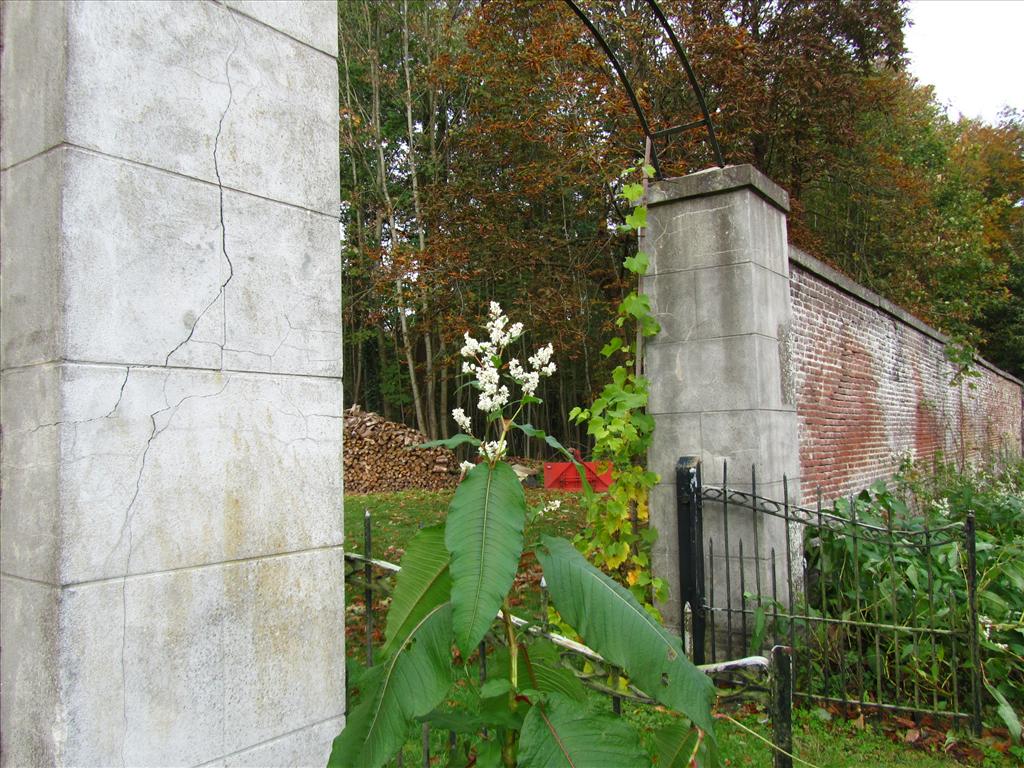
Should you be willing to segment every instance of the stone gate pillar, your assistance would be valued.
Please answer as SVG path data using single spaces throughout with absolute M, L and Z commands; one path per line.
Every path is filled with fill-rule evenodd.
M 791 323 L 786 226 L 788 194 L 750 165 L 708 170 L 650 185 L 646 249 L 650 256 L 650 270 L 641 284 L 663 329 L 645 346 L 645 371 L 651 382 L 650 411 L 657 422 L 648 464 L 662 479 L 651 495 L 651 519 L 660 534 L 654 553 L 654 571 L 669 582 L 672 594 L 664 609 L 667 622 L 678 627 L 679 556 L 676 519 L 675 464 L 680 455 L 700 457 L 705 483 L 721 483 L 725 459 L 729 464 L 729 487 L 750 490 L 752 464 L 757 466 L 758 494 L 782 500 L 782 477 L 788 476 L 792 499 L 799 499 L 799 456 L 795 401 L 787 370 L 787 340 Z M 729 513 L 732 607 L 739 609 L 739 570 L 742 566 L 751 592 L 757 567 L 768 585 L 771 548 L 784 558 L 785 526 L 781 520 L 763 520 L 755 552 L 751 517 L 734 510 Z M 719 556 L 724 546 L 721 509 L 704 504 L 704 552 L 712 539 Z M 725 574 L 720 560 L 716 561 L 714 604 L 726 607 Z M 743 539 L 746 564 L 739 564 L 737 543 Z
M 344 709 L 342 512 L 336 3 L 328 2 L 33 2 L 14 0 L 2 4 L 0 180 L 2 184 L 2 501 L 2 634 L 0 638 L 2 763 L 7 766 L 323 765 Z

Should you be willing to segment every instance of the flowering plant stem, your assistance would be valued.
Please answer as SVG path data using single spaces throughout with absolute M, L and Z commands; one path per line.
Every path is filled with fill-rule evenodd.
M 523 332 L 492 302 L 483 342 L 466 334 L 463 369 L 478 392 L 477 407 L 487 419 L 483 440 L 472 435 L 470 418 L 459 408 L 451 414 L 463 433 L 428 445 L 475 445 L 483 461 L 467 469 L 453 497 L 444 525 L 422 529 L 407 546 L 393 594 L 379 662 L 358 676 L 358 700 L 348 713 L 346 728 L 335 741 L 328 765 L 379 768 L 399 750 L 417 722 L 436 723 L 464 735 L 449 757 L 452 764 L 484 766 L 578 766 L 618 768 L 651 764 L 652 756 L 644 751 L 637 732 L 622 719 L 587 712 L 582 682 L 562 664 L 558 648 L 545 639 L 515 630 L 509 597 L 525 546 L 523 533 L 529 514 L 522 485 L 504 458 L 510 430 L 516 429 L 572 458 L 555 438 L 518 421 L 526 404 L 540 402 L 534 395 L 540 379 L 555 372 L 550 343 L 535 352 L 525 365 L 514 359 L 503 362 L 504 350 Z M 553 605 L 598 653 L 657 701 L 686 715 L 704 734 L 700 765 L 717 765 L 711 708 L 715 692 L 708 678 L 689 662 L 679 641 L 650 616 L 628 592 L 592 566 L 566 540 L 545 536 L 534 552 L 542 567 Z M 455 684 L 453 646 L 465 663 L 484 641 L 491 645 L 487 679 L 478 686 L 469 676 L 459 681 L 470 701 L 454 713 L 447 702 Z

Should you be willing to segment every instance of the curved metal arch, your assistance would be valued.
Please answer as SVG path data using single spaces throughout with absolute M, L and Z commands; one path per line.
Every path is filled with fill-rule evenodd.
M 636 96 L 634 89 L 621 64 L 604 37 L 590 18 L 575 0 L 563 0 L 588 29 L 609 60 L 628 96 L 646 138 L 651 142 L 651 163 L 658 178 L 662 177 L 655 141 L 685 130 L 702 126 L 706 128 L 708 141 L 718 167 L 724 167 L 725 163 L 703 92 L 681 44 L 664 14 L 655 0 L 646 0 L 680 60 L 688 79 L 691 89 L 697 100 L 703 117 L 699 120 L 655 131 L 651 130 L 650 124 Z

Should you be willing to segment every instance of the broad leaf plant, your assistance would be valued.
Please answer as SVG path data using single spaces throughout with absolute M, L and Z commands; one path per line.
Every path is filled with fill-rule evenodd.
M 524 550 L 524 529 L 531 517 L 522 486 L 505 458 L 512 429 L 542 441 L 573 460 L 556 438 L 518 420 L 527 404 L 540 402 L 535 393 L 540 379 L 555 372 L 550 343 L 524 362 L 504 357 L 509 345 L 523 333 L 521 324 L 510 324 L 497 303 L 491 303 L 484 341 L 465 335 L 463 370 L 478 393 L 477 406 L 487 419 L 484 436 L 471 435 L 471 419 L 459 408 L 452 413 L 463 433 L 427 445 L 474 445 L 481 459 L 466 472 L 451 501 L 445 523 L 420 530 L 405 551 L 388 615 L 381 657 L 375 666 L 358 674 L 358 698 L 348 713 L 346 726 L 334 743 L 328 766 L 377 768 L 392 758 L 423 721 L 464 734 L 452 765 L 495 766 L 574 766 L 624 768 L 631 766 L 690 766 L 699 754 L 706 765 L 718 763 L 711 710 L 715 694 L 711 681 L 686 658 L 680 639 L 661 626 L 630 592 L 592 565 L 567 540 L 545 535 L 535 549 L 555 609 L 580 637 L 653 699 L 688 718 L 655 736 L 655 756 L 645 751 L 638 733 L 624 719 L 591 711 L 577 676 L 559 663 L 559 651 L 550 640 L 513 622 L 509 596 Z M 481 682 L 469 663 L 488 644 L 488 678 Z

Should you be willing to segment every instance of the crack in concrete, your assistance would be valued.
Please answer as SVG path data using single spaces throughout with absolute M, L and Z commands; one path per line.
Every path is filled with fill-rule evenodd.
M 170 376 L 166 376 L 163 383 L 164 407 L 150 413 L 151 431 L 142 452 L 134 493 L 126 508 L 119 538 L 111 551 L 112 556 L 127 536 L 127 549 L 124 571 L 122 578 L 122 638 L 120 660 L 122 676 L 122 697 L 123 735 L 121 748 L 123 768 L 127 767 L 125 751 L 128 731 L 128 716 L 126 686 L 126 660 L 127 600 L 126 584 L 130 571 L 130 567 L 133 550 L 133 534 L 132 523 L 134 516 L 134 506 L 140 494 L 148 454 L 156 438 L 169 428 L 175 416 L 182 404 L 189 400 L 217 397 L 225 391 L 230 382 L 225 382 L 219 390 L 205 395 L 185 395 L 172 406 L 168 402 L 166 390 Z M 171 412 L 162 428 L 157 426 L 157 416 L 168 411 Z
M 265 362 L 269 367 L 266 372 L 283 372 L 279 369 L 274 371 L 274 366 L 277 355 L 285 348 L 301 354 L 303 360 L 307 363 L 334 363 L 339 359 L 334 355 L 327 357 L 315 357 L 315 344 L 311 344 L 309 337 L 316 334 L 337 336 L 340 332 L 335 329 L 324 329 L 313 326 L 293 325 L 287 312 L 281 315 L 288 328 L 286 332 L 280 338 L 273 350 L 269 352 L 260 352 L 250 349 L 231 347 L 224 345 L 221 349 L 222 353 L 233 353 L 255 357 Z M 305 343 L 288 343 L 294 333 L 301 333 L 306 334 Z
M 132 366 L 126 366 L 125 371 L 125 377 L 120 386 L 118 396 L 114 404 L 107 413 L 101 416 L 97 416 L 84 419 L 77 419 L 61 420 L 40 424 L 27 430 L 25 434 L 32 434 L 42 429 L 70 425 L 76 426 L 102 420 L 111 418 L 115 413 L 121 404 Z
M 230 76 L 230 62 L 238 48 L 239 40 L 236 36 L 233 48 L 225 60 L 225 79 L 228 90 L 228 101 L 219 119 L 213 150 L 213 160 L 219 196 L 219 219 L 221 234 L 221 246 L 222 254 L 228 266 L 228 276 L 220 286 L 218 292 L 197 317 L 191 326 L 188 336 L 166 355 L 164 365 L 168 366 L 173 355 L 190 342 L 200 322 L 210 309 L 220 300 L 222 301 L 222 336 L 220 344 L 213 342 L 204 342 L 216 344 L 220 349 L 220 365 L 223 369 L 224 347 L 226 343 L 226 288 L 234 276 L 234 268 L 226 246 L 226 230 L 224 212 L 224 188 L 219 165 L 218 154 L 219 144 L 224 122 L 233 102 L 233 88 Z
M 150 414 L 151 430 L 142 453 L 135 491 L 126 509 L 121 531 L 113 551 L 119 547 L 127 534 L 127 549 L 122 586 L 122 637 L 120 659 L 122 678 L 122 709 L 123 731 L 121 750 L 122 767 L 127 768 L 126 749 L 129 729 L 128 722 L 126 660 L 127 598 L 126 582 L 129 574 L 133 549 L 133 536 L 132 523 L 135 504 L 139 496 L 148 454 L 155 439 L 169 427 L 179 407 L 188 399 L 217 396 L 226 389 L 227 383 L 217 392 L 210 395 L 183 397 L 172 409 L 166 399 L 167 378 L 164 382 L 164 407 Z M 225 82 L 228 89 L 228 99 L 219 119 L 213 147 L 213 160 L 218 190 L 218 211 L 221 234 L 221 252 L 228 266 L 228 275 L 221 284 L 217 293 L 196 318 L 189 331 L 188 336 L 165 356 L 164 366 L 169 367 L 172 356 L 192 340 L 199 323 L 218 300 L 222 300 L 222 335 L 220 345 L 220 369 L 224 368 L 224 347 L 226 343 L 226 289 L 234 276 L 234 267 L 226 245 L 226 228 L 224 210 L 224 189 L 218 157 L 219 144 L 225 119 L 232 105 L 234 93 L 230 75 L 230 63 L 238 48 L 240 39 L 237 33 L 233 46 L 224 63 Z M 170 409 L 171 413 L 162 429 L 157 427 L 156 416 Z M 239 24 L 235 20 L 236 32 Z
M 119 407 L 122 401 L 124 393 L 130 374 L 131 366 L 126 366 L 125 378 L 123 380 L 120 387 L 117 399 L 114 405 L 108 413 L 102 418 L 111 418 Z
M 130 733 L 129 703 L 127 699 L 127 637 L 128 617 L 127 582 L 131 573 L 131 564 L 134 554 L 134 519 L 152 494 L 143 497 L 141 490 L 147 468 L 153 473 L 159 465 L 160 454 L 155 453 L 158 438 L 173 425 L 184 403 L 190 400 L 217 397 L 225 392 L 230 382 L 225 382 L 214 392 L 185 394 L 172 403 L 167 392 L 173 375 L 169 370 L 164 374 L 162 407 L 148 413 L 149 423 L 148 435 L 142 431 L 141 417 L 149 410 L 145 407 L 135 420 L 133 462 L 137 462 L 137 471 L 128 463 L 126 482 L 121 488 L 122 500 L 130 491 L 131 495 L 124 509 L 120 533 L 104 564 L 104 569 L 120 560 L 123 551 L 123 573 L 120 577 L 122 605 L 122 634 L 120 652 L 120 669 L 122 676 L 122 741 L 120 747 L 122 766 L 127 767 L 128 740 Z M 163 367 L 170 370 L 173 358 L 190 343 L 216 345 L 220 351 L 220 369 L 224 370 L 227 333 L 226 289 L 235 276 L 234 264 L 227 245 L 224 183 L 220 163 L 224 160 L 220 142 L 227 116 L 233 104 L 235 87 L 230 72 L 232 61 L 241 43 L 241 34 L 236 34 L 232 48 L 224 62 L 224 76 L 227 89 L 227 100 L 218 120 L 213 147 L 213 164 L 217 185 L 221 254 L 228 273 L 217 270 L 222 280 L 216 292 L 191 324 L 186 337 L 166 354 Z M 221 319 L 222 333 L 220 342 L 194 338 L 200 323 L 215 324 L 215 306 L 219 300 L 222 306 Z M 130 373 L 128 367 L 116 401 L 104 418 L 111 418 L 121 406 Z M 270 361 L 284 347 L 295 329 L 287 318 L 288 329 L 270 356 Z M 298 412 L 304 421 L 306 436 L 295 440 L 311 440 L 308 417 Z M 144 546 L 147 537 L 144 525 L 140 541 Z M 155 404 L 159 403 L 155 388 L 151 393 Z M 132 473 L 136 474 L 133 492 L 130 485 Z M 222 721 L 222 742 L 226 738 Z M 207 315 L 212 315 L 210 321 L 203 321 Z M 154 452 L 154 459 L 149 459 L 150 452 Z

